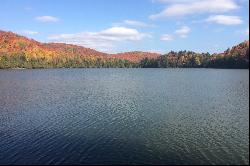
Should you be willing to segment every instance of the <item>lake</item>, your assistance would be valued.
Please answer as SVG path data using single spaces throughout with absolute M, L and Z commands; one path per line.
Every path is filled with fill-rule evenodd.
M 49 69 L 37 70 L 0 70 L 0 164 L 249 164 L 249 70 L 197 69 Z

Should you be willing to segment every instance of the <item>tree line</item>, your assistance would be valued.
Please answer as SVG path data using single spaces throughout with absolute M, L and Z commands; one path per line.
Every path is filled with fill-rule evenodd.
M 11 68 L 26 68 L 30 69 L 35 68 L 249 68 L 249 52 L 248 49 L 245 55 L 237 53 L 231 55 L 223 54 L 217 54 L 201 53 L 201 54 L 189 51 L 183 51 L 175 52 L 171 51 L 170 53 L 160 56 L 154 59 L 145 58 L 138 62 L 133 62 L 116 58 L 89 58 L 81 56 L 66 57 L 64 56 L 60 57 L 56 57 L 49 60 L 46 58 L 28 58 L 25 54 L 19 53 L 13 55 L 9 55 L 5 54 L 0 56 L 0 69 Z
M 247 53 L 244 55 L 237 53 L 231 55 L 223 54 L 216 54 L 210 55 L 209 53 L 205 53 L 199 54 L 194 52 L 188 51 L 173 52 L 173 51 L 165 55 L 163 55 L 156 59 L 150 59 L 146 58 L 141 61 L 139 65 L 140 67 L 145 68 L 238 68 L 240 69 L 249 68 L 249 52 L 247 49 Z
M 28 58 L 23 54 L 18 54 L 14 55 L 4 55 L 0 56 L 0 69 L 11 68 L 25 68 L 29 69 L 42 68 L 131 68 L 138 67 L 138 64 L 136 63 L 131 62 L 127 60 L 118 59 L 114 58 L 110 59 L 96 58 L 83 57 L 79 56 L 69 57 L 58 58 L 54 58 L 51 60 L 49 60 L 45 58 Z

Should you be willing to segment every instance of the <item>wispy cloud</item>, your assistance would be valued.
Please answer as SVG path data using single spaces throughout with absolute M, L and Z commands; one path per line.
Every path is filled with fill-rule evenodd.
M 239 36 L 243 37 L 241 36 L 248 37 L 249 35 L 249 27 L 245 28 L 247 29 L 236 29 L 234 32 L 235 35 Z
M 34 8 L 28 6 L 23 9 L 27 11 L 32 11 L 33 9 Z
M 166 50 L 155 50 L 151 49 L 153 50 L 142 50 L 143 52 L 147 52 L 161 54 L 162 55 L 166 53 Z
M 193 0 L 189 1 L 185 0 L 179 0 L 175 1 L 171 0 L 161 0 L 159 1 L 168 2 L 169 4 L 165 9 L 159 13 L 151 15 L 150 16 L 149 18 L 152 19 L 156 19 L 169 17 L 176 16 L 182 16 L 195 14 L 212 13 L 221 13 L 226 12 L 237 9 L 239 7 L 235 2 L 234 0 Z
M 196 0 L 152 0 L 153 3 L 180 3 L 187 2 L 198 1 Z
M 117 47 L 115 46 L 121 42 L 127 41 L 130 42 L 140 41 L 145 38 L 152 37 L 148 34 L 142 33 L 135 29 L 128 28 L 124 27 L 112 27 L 108 29 L 107 29 L 97 32 L 84 32 L 72 34 L 65 34 L 53 35 L 48 37 L 49 40 L 54 42 L 65 43 L 74 44 L 91 48 L 96 49 L 100 51 L 111 51 L 110 49 Z
M 43 22 L 58 22 L 59 20 L 59 18 L 51 16 L 41 16 L 34 18 L 38 21 Z
M 123 20 L 123 21 L 119 23 L 116 23 L 113 25 L 118 26 L 127 26 L 141 28 L 149 28 L 156 27 L 156 26 L 152 24 L 148 24 L 144 22 L 133 20 Z
M 35 35 L 39 33 L 37 31 L 27 30 L 22 30 L 21 32 L 22 34 L 31 35 Z
M 187 35 L 190 33 L 191 29 L 187 26 L 182 26 L 182 27 L 176 30 L 175 33 L 181 37 L 182 38 L 187 38 Z
M 164 34 L 163 36 L 162 34 L 161 40 L 164 41 L 171 41 L 175 38 L 172 37 L 174 36 L 169 34 Z
M 187 26 L 183 26 L 177 29 L 171 34 L 164 34 L 161 36 L 161 40 L 164 41 L 171 41 L 175 39 L 177 37 L 183 38 L 187 38 L 189 33 L 191 32 L 191 29 Z
M 243 19 L 242 21 L 241 17 L 237 16 L 219 15 L 213 15 L 206 19 L 207 22 L 211 22 L 219 24 L 228 25 L 236 25 L 241 24 L 243 23 Z

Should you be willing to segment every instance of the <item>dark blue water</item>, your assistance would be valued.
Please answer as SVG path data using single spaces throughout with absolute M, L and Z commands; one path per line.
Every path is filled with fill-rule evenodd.
M 249 70 L 186 69 L 56 69 L 52 70 L 0 70 L 0 164 L 249 164 Z

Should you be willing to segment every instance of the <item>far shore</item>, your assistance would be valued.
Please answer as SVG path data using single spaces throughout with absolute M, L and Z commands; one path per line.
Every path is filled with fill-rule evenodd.
M 50 68 L 20 68 L 16 67 L 18 68 L 0 68 L 0 70 L 28 70 L 43 69 L 248 69 L 250 68 L 208 68 L 204 67 L 194 68 L 189 67 L 191 68 L 186 67 L 188 68 L 183 68 L 179 67 L 175 68 L 153 68 L 155 67 L 149 68 L 142 68 L 138 67 L 126 68 L 113 67 L 113 68 L 112 67 L 108 68 L 93 67 L 83 68 L 72 67 L 68 67 L 52 68 L 54 67 Z

